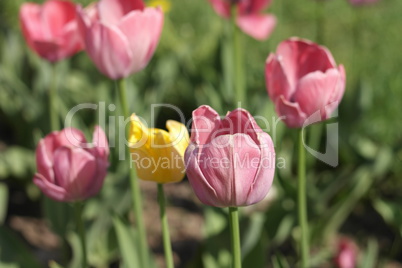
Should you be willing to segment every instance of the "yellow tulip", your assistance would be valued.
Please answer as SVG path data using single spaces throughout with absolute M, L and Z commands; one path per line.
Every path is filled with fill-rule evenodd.
M 156 7 L 160 6 L 162 9 L 164 13 L 166 13 L 170 11 L 171 7 L 171 2 L 168 0 L 150 0 L 148 6 L 152 7 Z
M 136 165 L 138 177 L 144 180 L 153 181 L 159 183 L 168 183 L 181 181 L 184 178 L 185 172 L 184 153 L 189 143 L 189 137 L 187 129 L 184 125 L 179 122 L 172 120 L 166 121 L 166 127 L 169 132 L 161 129 L 151 128 L 146 127 L 135 114 L 132 114 L 129 138 L 131 157 L 131 161 Z

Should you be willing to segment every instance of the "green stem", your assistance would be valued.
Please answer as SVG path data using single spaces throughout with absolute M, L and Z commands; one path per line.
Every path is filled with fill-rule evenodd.
M 229 207 L 229 222 L 231 237 L 232 259 L 232 267 L 235 268 L 241 268 L 241 257 L 240 236 L 239 226 L 238 213 L 238 208 L 236 207 Z
M 245 83 L 243 74 L 243 70 L 242 53 L 241 46 L 240 33 L 236 23 L 237 13 L 237 5 L 233 4 L 231 9 L 232 31 L 233 56 L 234 66 L 234 73 L 232 78 L 234 84 L 236 95 L 236 105 L 243 103 L 244 108 L 246 103 L 245 96 Z
M 134 214 L 136 221 L 138 231 L 140 246 L 140 254 L 142 265 L 142 267 L 149 267 L 149 260 L 146 233 L 142 212 L 142 202 L 141 193 L 138 181 L 135 167 L 134 166 L 130 168 L 130 182 L 132 198 Z M 120 79 L 118 82 L 119 86 L 119 93 L 120 101 L 125 119 L 130 117 L 127 101 L 126 92 L 126 83 L 124 79 Z M 127 157 L 128 161 L 131 161 L 131 155 L 128 149 L 127 151 Z M 129 128 L 125 126 L 126 137 L 129 137 Z
M 163 184 L 158 184 L 158 200 L 160 208 L 160 217 L 162 225 L 163 243 L 165 255 L 166 264 L 166 268 L 174 268 L 173 256 L 172 251 L 170 238 L 168 222 L 166 214 L 165 195 L 164 196 Z
M 56 69 L 56 65 L 52 65 L 52 71 L 51 84 L 49 85 L 48 94 L 49 107 L 50 125 L 51 131 L 56 131 L 60 129 L 60 124 L 58 118 L 57 107 L 57 96 L 58 98 L 57 91 L 57 84 L 56 73 L 57 73 Z
M 82 251 L 82 267 L 84 268 L 88 268 L 87 255 L 86 238 L 85 234 L 85 230 L 82 218 L 83 203 L 78 202 L 74 204 L 75 215 L 76 227 L 81 241 Z
M 307 268 L 308 266 L 309 251 L 308 234 L 307 210 L 306 201 L 306 168 L 305 151 L 303 141 L 303 129 L 299 129 L 299 144 L 298 175 L 298 209 L 299 223 L 301 231 L 300 243 L 301 261 L 301 268 Z
M 325 37 L 324 35 L 325 33 L 325 7 L 326 1 L 322 1 L 318 0 L 316 2 L 316 43 L 323 45 L 325 40 L 324 41 Z

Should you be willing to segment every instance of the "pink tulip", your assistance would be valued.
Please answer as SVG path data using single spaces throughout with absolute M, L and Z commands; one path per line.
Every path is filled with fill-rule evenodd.
M 78 33 L 76 18 L 76 8 L 74 3 L 68 1 L 56 0 L 50 0 L 45 2 L 42 6 L 34 3 L 24 3 L 20 9 L 20 21 L 23 34 L 30 48 L 34 51 L 41 57 L 51 62 L 55 62 L 71 56 L 83 49 L 83 44 Z
M 107 139 L 102 129 L 96 126 L 93 136 L 93 145 L 86 144 L 86 140 L 82 132 L 73 128 L 67 128 L 58 132 L 53 132 L 40 141 L 36 151 L 36 159 L 38 172 L 34 177 L 34 182 L 42 191 L 47 196 L 57 201 L 67 202 L 84 200 L 97 194 L 100 190 L 107 172 L 109 151 Z
M 146 66 L 154 53 L 161 35 L 163 24 L 163 11 L 159 8 L 146 8 L 141 0 L 102 0 L 97 3 L 84 10 L 79 6 L 77 10 L 80 29 L 82 37 L 85 42 L 87 53 L 102 73 L 112 79 L 119 79 L 141 70 Z
M 357 260 L 358 252 L 356 244 L 351 240 L 347 238 L 342 238 L 338 243 L 337 255 L 336 256 L 334 262 L 335 260 L 336 267 L 341 268 L 355 268 Z
M 191 142 L 185 153 L 185 158 L 188 179 L 197 196 L 204 204 L 219 207 L 228 207 L 247 206 L 259 202 L 267 195 L 273 180 L 275 165 L 275 153 L 273 143 L 269 135 L 261 130 L 253 118 L 246 110 L 238 109 L 228 113 L 225 118 L 221 119 L 217 112 L 208 106 L 202 106 L 193 111 L 193 121 L 191 137 Z
M 330 52 L 326 48 L 309 41 L 296 38 L 292 38 L 280 43 L 275 54 L 271 53 L 267 59 L 265 71 L 267 88 L 270 98 L 274 102 L 276 110 L 279 116 L 282 116 L 285 123 L 288 127 L 295 128 L 299 128 L 311 123 L 328 119 L 333 111 L 336 109 L 340 102 L 345 89 L 345 71 L 343 65 L 337 66 Z
M 244 32 L 254 38 L 258 40 L 263 40 L 268 38 L 272 32 L 276 25 L 276 18 L 274 15 L 262 14 L 260 13 L 271 4 L 271 0 L 209 0 L 217 13 L 221 16 L 228 19 L 231 15 L 231 5 L 237 5 L 237 15 L 236 22 L 239 28 Z

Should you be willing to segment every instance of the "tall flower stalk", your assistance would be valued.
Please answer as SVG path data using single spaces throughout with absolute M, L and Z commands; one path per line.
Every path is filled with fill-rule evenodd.
M 129 169 L 129 175 L 131 191 L 133 206 L 134 215 L 136 219 L 137 227 L 138 231 L 139 239 L 140 256 L 143 267 L 149 267 L 149 260 L 148 247 L 146 235 L 146 231 L 143 218 L 143 210 L 141 193 L 136 173 L 136 169 L 134 166 Z M 124 119 L 130 118 L 130 115 L 127 101 L 126 90 L 126 82 L 124 78 L 123 78 L 118 81 L 118 88 L 121 106 L 123 111 Z M 127 161 L 131 161 L 131 155 L 128 149 L 126 152 Z M 124 129 L 127 138 L 129 136 L 129 129 L 126 125 Z
M 303 129 L 299 129 L 298 142 L 298 195 L 298 214 L 299 224 L 301 231 L 300 244 L 301 266 L 303 268 L 307 268 L 309 261 L 309 237 L 307 215 L 306 187 L 306 169 L 305 150 L 303 140 Z
M 160 210 L 160 217 L 162 226 L 162 230 L 163 242 L 165 256 L 166 268 L 174 268 L 174 266 L 172 250 L 170 237 L 168 221 L 166 213 L 166 201 L 164 193 L 163 184 L 158 184 L 158 199 Z
M 301 233 L 299 243 L 301 268 L 306 268 L 309 264 L 309 241 L 307 211 L 306 184 L 306 166 L 305 151 L 303 139 L 303 131 L 306 126 L 325 120 L 331 117 L 332 112 L 337 108 L 342 98 L 345 88 L 345 81 L 346 77 L 343 65 L 337 66 L 333 57 L 328 49 L 310 41 L 297 38 L 291 38 L 280 43 L 277 49 L 276 53 L 271 53 L 268 57 L 265 70 L 268 93 L 271 99 L 275 104 L 275 108 L 278 115 L 282 117 L 285 124 L 290 128 L 297 128 L 299 132 L 298 141 L 298 214 Z
M 236 23 L 237 15 L 237 5 L 232 4 L 231 11 L 231 16 L 232 32 L 231 30 L 232 39 L 233 61 L 234 67 L 232 75 L 232 80 L 234 84 L 235 89 L 236 107 L 238 103 L 245 105 L 245 90 L 246 86 L 244 76 L 243 61 L 243 57 L 241 45 L 241 37 L 240 32 Z

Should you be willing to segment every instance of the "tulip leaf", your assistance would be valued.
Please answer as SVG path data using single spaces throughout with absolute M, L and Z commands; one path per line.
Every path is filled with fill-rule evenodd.
M 70 268 L 81 268 L 82 264 L 82 259 L 83 257 L 82 252 L 82 248 L 80 239 L 77 233 L 72 232 L 67 234 L 67 241 L 68 241 L 71 247 L 72 251 L 72 260 L 71 260 L 69 265 L 67 266 Z
M 50 222 L 51 227 L 56 233 L 62 237 L 66 237 L 67 229 L 70 222 L 71 217 L 72 213 L 72 209 L 70 205 L 66 203 L 58 202 L 50 199 L 44 196 L 43 202 L 43 206 L 46 217 Z
M 127 225 L 122 222 L 118 217 L 113 218 L 113 222 L 117 237 L 119 246 L 122 256 L 123 261 L 127 267 L 141 267 L 141 262 L 140 264 L 139 256 L 136 244 L 137 239 L 136 239 L 134 231 Z
M 8 201 L 8 190 L 7 186 L 3 183 L 0 183 L 0 225 L 3 224 L 7 213 Z
M 59 264 L 58 263 L 54 261 L 50 261 L 49 264 L 49 268 L 65 268 Z
M 290 268 L 290 266 L 286 259 L 282 255 L 278 254 L 276 254 L 272 259 L 273 268 Z
M 261 235 L 263 230 L 265 218 L 263 214 L 259 213 L 254 213 L 249 217 L 250 221 L 245 233 L 242 237 L 242 254 L 244 258 L 258 243 L 261 238 Z
M 373 268 L 377 267 L 377 259 L 379 251 L 379 247 L 378 243 L 375 239 L 371 238 L 370 238 L 368 242 L 367 249 L 363 256 L 361 263 L 360 262 L 359 268 Z
M 30 252 L 28 249 L 20 239 L 12 230 L 4 226 L 0 226 L 0 260 L 8 265 L 6 266 L 13 267 L 12 264 L 19 264 L 14 267 L 22 268 L 41 268 L 42 266 L 34 256 Z M 0 263 L 0 267 L 4 264 Z

